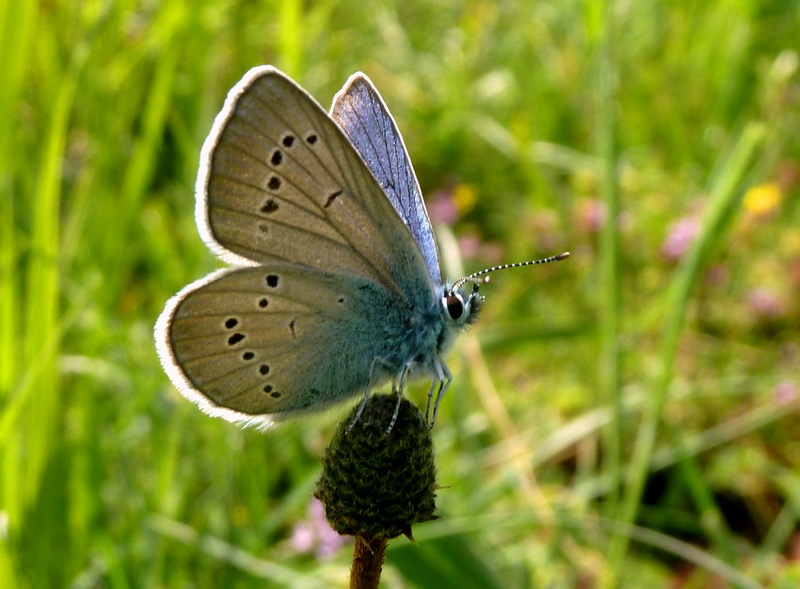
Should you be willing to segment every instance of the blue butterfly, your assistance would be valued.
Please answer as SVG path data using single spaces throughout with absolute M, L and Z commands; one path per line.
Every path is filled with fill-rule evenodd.
M 196 189 L 196 218 L 200 234 L 210 248 L 233 267 L 215 272 L 187 286 L 167 302 L 154 330 L 161 363 L 177 388 L 210 415 L 264 427 L 280 419 L 320 410 L 361 393 L 364 398 L 388 381 L 400 400 L 407 380 L 419 376 L 431 377 L 426 416 L 432 425 L 453 377 L 443 358 L 462 329 L 476 320 L 484 299 L 479 290 L 480 276 L 501 267 L 487 269 L 447 285 L 443 280 L 435 238 L 418 183 L 399 129 L 369 77 L 356 72 L 334 98 L 330 114 L 285 74 L 270 66 L 255 67 L 231 90 L 202 149 Z M 567 254 L 503 267 L 558 260 Z

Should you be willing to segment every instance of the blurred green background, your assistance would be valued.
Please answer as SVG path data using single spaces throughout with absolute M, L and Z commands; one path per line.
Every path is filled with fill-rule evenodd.
M 401 537 L 390 544 L 384 587 L 800 587 L 800 210 L 800 47 L 800 7 L 796 1 L 716 0 L 701 2 L 354 1 L 322 2 L 55 1 L 0 3 L 0 49 L 5 64 L 0 89 L 0 587 L 345 587 L 352 548 L 327 534 L 311 496 L 323 448 L 348 406 L 259 434 L 204 415 L 175 392 L 155 357 L 151 328 L 167 297 L 220 264 L 200 241 L 193 219 L 193 188 L 200 146 L 229 88 L 252 66 L 269 62 L 285 70 L 326 107 L 350 73 L 362 69 L 372 78 L 398 121 L 435 219 L 448 275 L 571 250 L 569 262 L 495 274 L 479 325 L 462 337 L 448 361 L 455 378 L 434 430 L 439 472 L 439 520 L 415 528 L 416 546 Z M 428 384 L 418 382 L 408 393 L 421 406 Z

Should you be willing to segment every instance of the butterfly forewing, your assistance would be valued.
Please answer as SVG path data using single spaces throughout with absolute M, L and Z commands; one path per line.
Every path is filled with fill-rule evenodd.
M 207 240 L 224 257 L 236 263 L 293 263 L 339 274 L 369 278 L 405 298 L 407 290 L 398 286 L 395 276 L 413 276 L 419 282 L 424 276 L 426 264 L 419 249 L 400 246 L 408 241 L 407 229 L 376 181 L 341 130 L 305 91 L 272 67 L 253 69 L 231 92 L 202 152 L 205 164 L 198 180 L 198 221 Z
M 399 129 L 381 97 L 367 76 L 362 73 L 355 73 L 348 81 L 340 92 L 335 96 L 331 110 L 331 116 L 344 131 L 379 183 L 392 204 L 411 232 L 423 256 L 433 283 L 437 285 L 443 283 L 435 240 L 419 185 Z

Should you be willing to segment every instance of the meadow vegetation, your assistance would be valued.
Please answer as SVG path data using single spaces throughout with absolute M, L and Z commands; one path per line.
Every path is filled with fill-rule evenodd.
M 168 297 L 220 265 L 196 233 L 193 192 L 200 146 L 229 88 L 252 66 L 270 62 L 287 72 L 325 106 L 351 73 L 362 69 L 372 78 L 399 123 L 436 225 L 447 275 L 571 250 L 568 262 L 495 274 L 479 324 L 462 337 L 448 361 L 455 378 L 433 433 L 439 471 L 438 520 L 415 527 L 416 546 L 401 537 L 389 545 L 384 587 L 790 588 L 800 586 L 800 274 L 800 5 L 795 1 L 715 0 L 700 2 L 355 1 L 324 2 L 223 0 L 218 2 L 58 0 L 0 3 L 0 48 L 5 61 L 0 103 L 0 587 L 346 587 L 351 548 L 326 530 L 312 495 L 323 449 L 349 406 L 281 425 L 264 434 L 203 415 L 174 390 L 156 358 L 151 328 Z M 423 406 L 426 382 L 410 387 L 411 400 Z

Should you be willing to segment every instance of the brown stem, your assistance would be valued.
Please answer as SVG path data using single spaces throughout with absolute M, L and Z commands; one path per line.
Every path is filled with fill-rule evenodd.
M 350 579 L 350 589 L 378 589 L 383 563 L 385 559 L 385 552 L 388 541 L 386 538 L 368 539 L 361 536 L 355 536 L 355 542 L 354 553 Z

